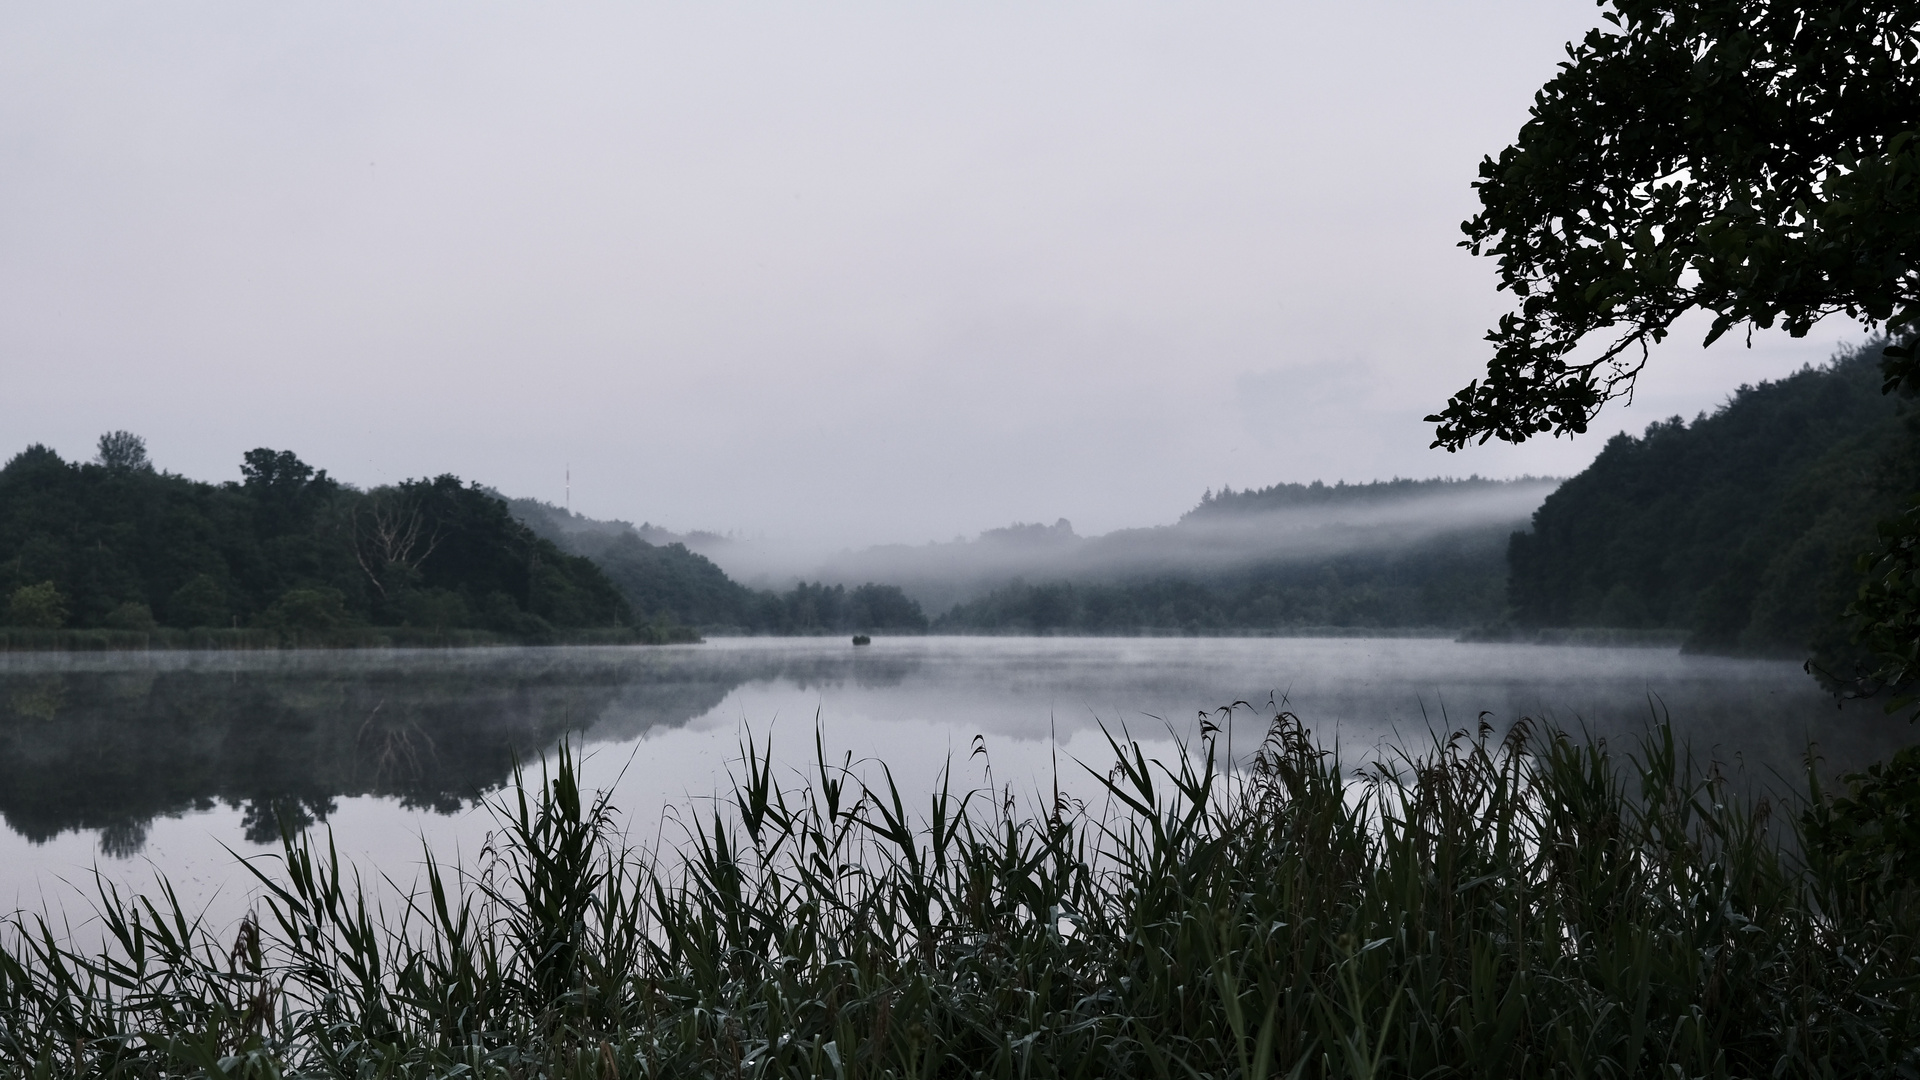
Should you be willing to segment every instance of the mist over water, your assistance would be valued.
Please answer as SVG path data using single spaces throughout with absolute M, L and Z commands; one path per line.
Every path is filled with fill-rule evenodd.
M 1912 728 L 1870 706 L 1839 709 L 1793 663 L 1690 656 L 1667 650 L 1461 644 L 1439 639 L 884 638 L 857 650 L 842 639 L 729 639 L 692 647 L 186 654 L 0 655 L 0 906 L 36 905 L 99 869 L 111 880 L 144 887 L 163 871 L 191 897 L 245 899 L 232 855 L 273 851 L 281 827 L 330 827 L 342 850 L 403 882 L 411 878 L 425 844 L 447 859 L 469 858 L 483 846 L 492 821 L 475 803 L 570 732 L 588 743 L 587 781 L 610 789 L 636 839 L 673 839 L 668 813 L 725 790 L 744 733 L 773 742 L 781 775 L 791 780 L 812 758 L 816 720 L 831 756 L 851 754 L 859 771 L 884 761 L 909 795 L 922 791 L 948 766 L 959 788 L 993 782 L 1033 798 L 1056 782 L 1082 799 L 1099 797 L 1090 772 L 1108 757 L 1103 730 L 1142 737 L 1161 755 L 1198 734 L 1197 713 L 1242 701 L 1226 730 L 1237 756 L 1255 747 L 1274 708 L 1287 707 L 1355 763 L 1393 744 L 1421 748 L 1432 732 L 1532 717 L 1626 742 L 1663 714 L 1702 752 L 1760 779 L 1795 776 L 1811 739 L 1831 771 L 1860 766 L 1910 739 Z
M 1305 507 L 1251 508 L 1209 515 L 1205 504 L 1171 524 L 1081 536 L 1065 518 L 1049 524 L 1020 524 L 987 530 L 974 537 L 919 545 L 893 544 L 835 550 L 772 539 L 738 539 L 707 533 L 678 537 L 662 533 L 657 539 L 678 539 L 712 559 L 735 579 L 766 588 L 809 580 L 852 585 L 872 581 L 899 585 L 933 614 L 1014 580 L 1107 582 L 1163 577 L 1212 578 L 1251 568 L 1412 550 L 1445 538 L 1503 550 L 1509 533 L 1526 526 L 1532 513 L 1559 484 L 1557 479 L 1527 479 L 1512 482 L 1419 486 Z

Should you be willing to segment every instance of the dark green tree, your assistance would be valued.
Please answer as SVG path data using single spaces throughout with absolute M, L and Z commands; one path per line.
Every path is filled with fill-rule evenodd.
M 52 580 L 24 586 L 12 591 L 8 609 L 8 621 L 16 626 L 49 629 L 57 629 L 65 623 L 67 616 L 67 603 Z
M 242 469 L 244 487 L 255 490 L 288 493 L 300 491 L 308 482 L 316 477 L 315 470 L 303 462 L 291 451 L 276 451 L 266 448 L 258 448 L 244 453 Z M 323 470 L 317 476 L 324 481 L 325 475 Z
M 97 463 L 110 470 L 126 471 L 151 469 L 144 440 L 139 436 L 123 430 L 116 430 L 100 435 L 97 445 Z
M 231 614 L 227 590 L 211 575 L 203 573 L 196 575 L 172 593 L 168 600 L 166 612 L 170 624 L 183 627 L 210 627 L 226 625 Z
M 1697 309 L 1714 314 L 1708 343 L 1737 328 L 1783 327 L 1797 337 L 1834 312 L 1891 331 L 1890 377 L 1912 378 L 1914 356 L 1899 344 L 1920 321 L 1920 0 L 1813 3 L 1802 0 L 1602 0 L 1604 26 L 1589 33 L 1541 91 L 1514 144 L 1480 166 L 1481 212 L 1463 225 L 1469 250 L 1498 259 L 1500 284 L 1519 304 L 1488 336 L 1495 349 L 1486 371 L 1427 420 L 1437 424 L 1435 445 L 1452 450 L 1493 438 L 1519 443 L 1539 433 L 1580 434 L 1607 400 L 1629 394 L 1648 353 L 1682 314 Z

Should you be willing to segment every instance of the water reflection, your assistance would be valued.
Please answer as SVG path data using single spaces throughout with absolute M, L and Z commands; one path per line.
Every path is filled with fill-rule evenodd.
M 570 731 L 636 755 L 673 755 L 640 771 L 669 782 L 701 783 L 739 725 L 822 721 L 873 742 L 857 751 L 899 762 L 965 745 L 977 733 L 1039 761 L 1042 748 L 1096 735 L 1101 723 L 1151 736 L 1190 730 L 1195 712 L 1233 701 L 1284 701 L 1324 736 L 1337 735 L 1350 758 L 1394 737 L 1417 740 L 1431 727 L 1470 725 L 1483 710 L 1498 727 L 1526 715 L 1613 735 L 1640 731 L 1663 708 L 1703 752 L 1790 774 L 1812 738 L 1836 767 L 1855 767 L 1913 739 L 1914 729 L 1866 707 L 1839 712 L 1793 664 L 1686 657 L 1670 652 L 1473 645 L 1413 640 L 949 639 L 888 639 L 856 651 L 844 641 L 724 641 L 697 647 L 239 654 L 0 655 L 0 816 L 14 833 L 37 845 L 73 831 L 97 832 L 101 854 L 121 858 L 140 852 L 156 819 L 238 810 L 238 839 L 260 844 L 335 815 L 344 800 L 372 798 L 403 812 L 457 813 L 505 781 L 513 768 Z M 696 744 L 661 737 L 689 725 L 716 737 Z M 1252 746 L 1263 718 L 1241 713 L 1241 746 Z
M 753 671 L 679 662 L 677 657 L 620 650 L 490 650 L 484 653 L 280 654 L 225 656 L 12 657 L 0 671 L 0 816 L 13 831 L 38 843 L 69 830 L 99 830 L 104 853 L 121 857 L 140 851 L 153 819 L 227 806 L 243 810 L 244 838 L 258 844 L 326 819 L 342 798 L 375 795 L 408 808 L 454 813 L 506 779 L 515 761 L 536 754 L 566 731 L 585 729 L 607 716 L 614 737 L 632 737 L 656 726 L 678 724 L 709 711 Z

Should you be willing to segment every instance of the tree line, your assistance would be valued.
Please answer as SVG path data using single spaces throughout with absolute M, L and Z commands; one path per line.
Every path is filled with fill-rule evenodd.
M 1397 550 L 1345 554 L 1313 560 L 1273 562 L 1223 575 L 1158 576 L 1124 581 L 1012 583 L 956 606 L 933 621 L 934 630 L 953 632 L 1069 633 L 1113 634 L 1150 631 L 1200 634 L 1239 631 L 1287 632 L 1313 629 L 1465 628 L 1498 619 L 1503 610 L 1504 554 L 1508 525 L 1459 531 Z
M 1182 517 L 1182 522 L 1219 520 L 1276 512 L 1379 505 L 1429 496 L 1443 496 L 1492 491 L 1511 485 L 1550 479 L 1525 476 L 1510 480 L 1495 480 L 1474 475 L 1464 478 L 1435 477 L 1427 479 L 1397 478 L 1359 483 L 1313 481 L 1309 483 L 1279 483 L 1262 488 L 1206 490 L 1197 505 Z
M 654 545 L 625 530 L 584 536 L 558 530 L 519 500 L 520 516 L 496 493 L 448 474 L 362 490 L 339 482 L 288 451 L 260 448 L 244 454 L 237 482 L 205 483 L 153 468 L 140 437 L 118 430 L 101 436 L 93 461 L 68 461 L 43 445 L 30 446 L 0 468 L 0 626 L 37 631 L 251 630 L 303 634 L 308 642 L 375 628 L 479 632 L 524 642 L 558 640 L 577 630 L 625 631 L 637 641 L 693 640 L 695 627 L 724 632 L 791 634 L 927 630 L 928 618 L 897 586 L 800 584 L 781 592 L 749 589 L 682 544 Z
M 205 483 L 153 468 L 138 436 L 116 431 L 101 437 L 95 461 L 71 463 L 44 445 L 29 446 L 0 469 L 0 624 L 41 629 L 249 628 L 317 632 L 383 627 L 482 630 L 520 640 L 545 640 L 560 630 L 633 627 L 632 610 L 613 583 L 590 560 L 563 552 L 514 520 L 501 500 L 448 474 L 362 490 L 338 482 L 288 451 L 260 448 L 245 453 L 237 482 Z

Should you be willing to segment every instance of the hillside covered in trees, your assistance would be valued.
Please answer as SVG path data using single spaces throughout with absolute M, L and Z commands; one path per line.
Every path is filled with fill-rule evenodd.
M 1370 507 L 1384 510 L 1407 505 L 1456 505 L 1474 496 L 1500 496 L 1516 492 L 1549 491 L 1559 482 L 1552 478 L 1526 476 L 1508 481 L 1471 476 L 1466 478 L 1394 479 L 1361 483 L 1282 483 L 1263 488 L 1204 492 L 1199 503 L 1180 518 L 1186 524 L 1240 520 L 1284 512 L 1319 511 L 1345 512 L 1347 518 Z
M 949 630 L 1016 631 L 1024 625 L 1109 632 L 1288 629 L 1320 625 L 1463 627 L 1504 604 L 1504 553 L 1507 534 L 1523 525 L 1558 480 L 1535 478 L 1501 481 L 1467 478 L 1324 484 L 1283 484 L 1258 490 L 1209 492 L 1174 523 L 1082 536 L 1064 519 L 1048 524 L 1014 524 L 956 540 L 826 551 L 772 541 L 703 537 L 693 546 L 738 579 L 803 580 L 847 584 L 876 580 L 897 585 L 927 611 L 952 613 L 941 624 Z M 1124 602 L 1104 606 L 1108 617 L 1030 617 L 1017 611 L 1028 588 L 1066 584 L 1080 597 L 1091 585 Z M 1464 580 L 1462 558 L 1473 565 Z M 1168 596 L 1183 597 L 1169 609 Z
M 1258 490 L 1209 492 L 1175 524 L 1082 537 L 1065 521 L 988 530 L 973 540 L 839 552 L 814 566 L 761 566 L 752 546 L 701 533 L 707 553 L 768 577 L 783 573 L 802 582 L 781 593 L 740 586 L 714 559 L 656 527 L 595 521 L 534 500 L 513 500 L 513 512 L 532 529 L 568 550 L 595 559 L 643 618 L 657 611 L 712 632 L 789 633 L 859 630 L 995 633 L 1290 632 L 1317 628 L 1462 628 L 1498 619 L 1504 607 L 1507 539 L 1557 481 L 1533 478 L 1499 482 L 1475 477 L 1352 484 L 1284 484 Z M 924 609 L 945 612 L 928 621 Z
M 660 544 L 646 538 L 666 539 L 672 535 L 650 527 L 590 519 L 538 500 L 516 499 L 509 504 L 516 518 L 540 535 L 572 553 L 591 559 L 612 581 L 638 616 L 698 627 L 709 632 L 794 635 L 860 632 L 923 632 L 930 624 L 920 605 L 895 586 L 869 582 L 854 586 L 800 582 L 783 592 L 752 589 L 733 580 L 720 567 L 676 538 Z
M 1082 549 L 1079 571 L 1044 583 L 1012 582 L 954 607 L 936 621 L 936 628 L 953 631 L 1098 633 L 1161 632 L 1282 632 L 1321 629 L 1461 628 L 1498 618 L 1504 606 L 1507 537 L 1553 481 L 1474 479 L 1393 480 L 1362 484 L 1282 484 L 1262 489 L 1210 492 L 1174 526 L 1108 535 Z M 1169 555 L 1183 549 L 1190 553 L 1184 567 Z M 1141 552 L 1160 553 L 1150 562 Z
M 1513 536 L 1510 551 L 1511 618 L 1522 627 L 1614 627 L 1683 629 L 1696 649 L 1805 656 L 1809 650 L 1844 651 L 1841 615 L 1857 584 L 1854 557 L 1873 546 L 1876 522 L 1897 512 L 1920 485 L 1920 424 L 1911 400 L 1883 394 L 1878 342 L 1780 380 L 1742 388 L 1714 413 L 1653 423 L 1641 436 L 1616 435 L 1589 468 L 1544 500 L 1527 531 Z
M 139 438 L 118 431 L 102 437 L 95 462 L 67 462 L 46 446 L 29 446 L 0 471 L 0 625 L 37 630 L 249 629 L 316 634 L 372 627 L 483 631 L 513 640 L 548 641 L 557 631 L 632 629 L 632 612 L 618 590 L 590 560 L 565 553 L 516 522 L 499 499 L 450 475 L 361 491 L 337 482 L 289 452 L 261 448 L 245 453 L 239 481 L 213 484 L 154 469 Z

